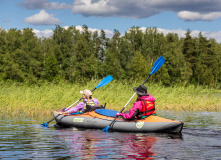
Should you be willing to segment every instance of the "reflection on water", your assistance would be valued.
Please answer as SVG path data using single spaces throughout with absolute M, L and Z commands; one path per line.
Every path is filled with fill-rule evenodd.
M 151 133 L 147 134 L 141 133 L 123 133 L 115 132 L 109 133 L 103 132 L 99 130 L 90 130 L 80 131 L 69 129 L 58 129 L 59 134 L 58 141 L 63 141 L 69 151 L 68 155 L 72 155 L 72 158 L 82 157 L 80 158 L 84 159 L 98 159 L 102 158 L 107 159 L 144 159 L 142 158 L 150 159 L 154 159 L 154 157 L 158 157 L 156 150 L 154 146 L 157 142 L 163 140 L 163 139 L 170 140 L 182 141 L 182 136 L 179 134 L 174 135 L 172 134 L 157 134 Z
M 113 132 L 107 133 L 100 130 L 79 130 L 75 128 L 55 128 L 51 122 L 49 128 L 42 127 L 40 124 L 46 122 L 51 118 L 37 119 L 0 119 L 0 159 L 219 159 L 221 155 L 220 151 L 221 147 L 220 141 L 221 137 L 221 117 L 220 113 L 198 112 L 162 112 L 164 111 L 158 113 L 160 116 L 184 121 L 184 128 L 181 134 L 140 133 L 133 133 Z

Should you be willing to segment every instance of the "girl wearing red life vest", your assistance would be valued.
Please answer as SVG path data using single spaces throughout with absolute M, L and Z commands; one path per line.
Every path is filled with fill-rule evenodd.
M 133 89 L 137 94 L 138 95 L 137 100 L 133 105 L 133 107 L 129 110 L 129 114 L 128 112 L 122 113 L 117 113 L 116 116 L 121 116 L 125 119 L 131 120 L 129 119 L 134 119 L 135 117 L 140 118 L 151 115 L 151 114 L 155 114 L 155 98 L 147 92 L 147 87 L 141 85 L 138 87 L 133 88 Z

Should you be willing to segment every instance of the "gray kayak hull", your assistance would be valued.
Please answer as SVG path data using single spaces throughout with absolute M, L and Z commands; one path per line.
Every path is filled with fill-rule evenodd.
M 111 131 L 132 132 L 157 132 L 176 133 L 180 133 L 182 130 L 183 126 L 183 122 L 171 120 L 156 116 L 150 116 L 146 118 L 141 120 L 128 121 L 120 119 L 117 119 L 111 129 Z M 106 117 L 95 113 L 96 112 L 92 112 L 89 114 L 83 114 L 67 116 L 63 115 L 58 115 L 58 112 L 53 112 L 56 121 L 58 126 L 69 127 L 83 128 L 90 129 L 103 129 L 108 126 L 110 125 L 114 118 L 110 117 Z

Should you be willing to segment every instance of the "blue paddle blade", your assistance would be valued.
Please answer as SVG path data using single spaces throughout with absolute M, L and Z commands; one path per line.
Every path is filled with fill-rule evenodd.
M 102 129 L 104 131 L 108 131 L 110 127 L 111 126 L 108 126 Z
M 154 64 L 150 73 L 151 76 L 153 73 L 154 73 L 164 64 L 165 60 L 163 57 L 164 56 L 160 56 Z
M 42 126 L 47 127 L 48 126 L 48 122 L 41 124 Z
M 111 81 L 112 81 L 113 77 L 109 75 L 103 79 L 95 88 L 98 88 L 103 86 L 107 84 Z

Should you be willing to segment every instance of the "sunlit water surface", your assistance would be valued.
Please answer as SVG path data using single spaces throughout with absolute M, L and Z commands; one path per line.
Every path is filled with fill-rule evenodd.
M 1 119 L 0 122 L 0 159 L 81 159 L 214 159 L 221 159 L 221 113 L 217 112 L 174 112 L 158 111 L 159 116 L 172 119 L 180 120 L 184 122 L 184 128 L 181 134 L 145 133 L 133 133 L 111 132 L 107 133 L 100 130 L 78 130 L 75 128 L 59 129 L 54 127 L 54 122 L 50 123 L 48 128 L 39 125 L 48 121 L 54 117 L 36 118 L 15 118 L 13 119 L 9 118 Z

